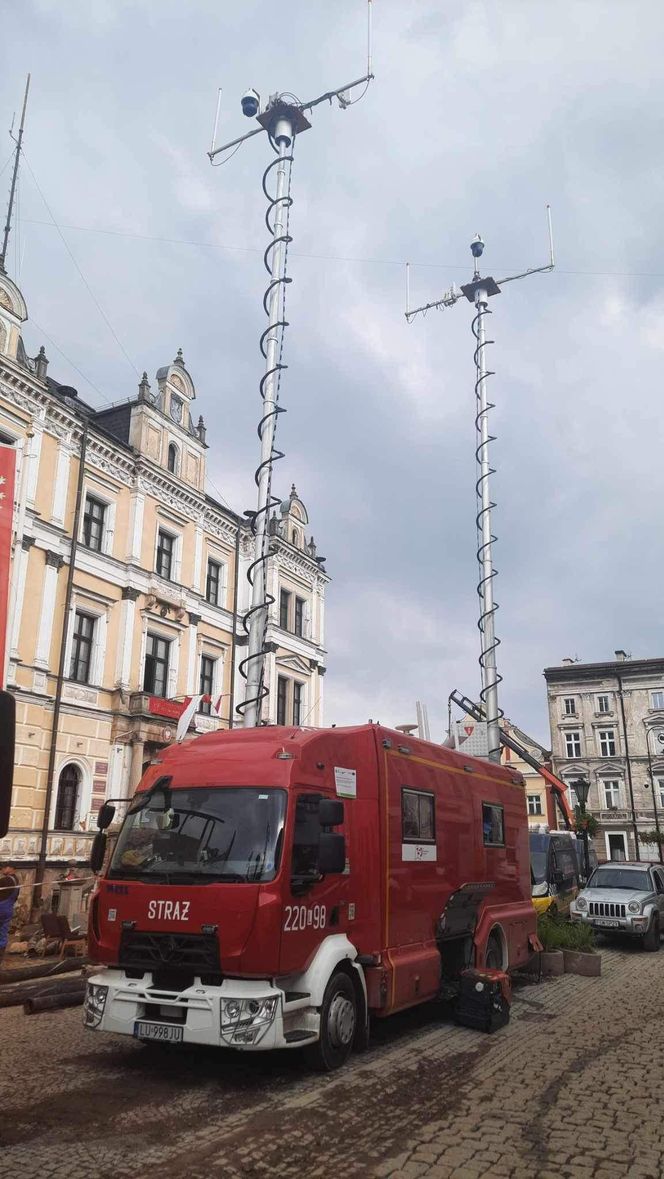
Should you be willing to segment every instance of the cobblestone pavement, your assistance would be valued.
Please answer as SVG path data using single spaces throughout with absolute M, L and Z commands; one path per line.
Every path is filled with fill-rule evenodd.
M 378 1025 L 371 1049 L 334 1076 L 309 1075 L 296 1052 L 248 1056 L 211 1050 L 197 1052 L 158 1050 L 117 1037 L 104 1037 L 82 1030 L 80 1008 L 27 1017 L 18 1008 L 0 1010 L 0 1157 L 4 1174 L 37 1179 L 75 1175 L 77 1179 L 199 1179 L 277 1176 L 289 1179 L 371 1177 L 377 1179 L 471 1179 L 487 1176 L 503 1179 L 659 1179 L 664 1173 L 664 954 L 645 954 L 630 948 L 604 950 L 602 979 L 567 977 L 517 989 L 510 1026 L 491 1036 L 441 1022 L 434 1008 L 419 1009 Z

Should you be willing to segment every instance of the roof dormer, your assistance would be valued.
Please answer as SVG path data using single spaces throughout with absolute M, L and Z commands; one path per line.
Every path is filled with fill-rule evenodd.
M 18 362 L 22 344 L 21 335 L 21 324 L 27 320 L 27 307 L 24 299 L 19 289 L 9 276 L 0 269 L 0 354 Z

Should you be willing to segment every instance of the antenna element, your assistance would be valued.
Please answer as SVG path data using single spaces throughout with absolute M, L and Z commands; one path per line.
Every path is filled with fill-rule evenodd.
M 7 219 L 4 229 L 3 243 L 0 255 L 0 273 L 6 273 L 5 264 L 8 243 L 11 227 L 13 209 L 24 129 L 27 103 L 31 76 L 28 73 L 25 90 L 20 125 L 17 138 L 10 130 L 10 135 L 16 144 L 14 164 L 8 206 Z

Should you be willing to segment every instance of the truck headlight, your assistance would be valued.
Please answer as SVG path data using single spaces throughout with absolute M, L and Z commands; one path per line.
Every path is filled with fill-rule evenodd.
M 221 999 L 221 1036 L 223 1041 L 230 1045 L 256 1044 L 261 1040 L 274 1020 L 279 996 L 245 999 L 235 998 Z
M 84 1006 L 84 1026 L 91 1028 L 97 1027 L 101 1022 L 103 1016 L 109 988 L 105 985 L 94 984 L 88 981 Z
M 641 903 L 634 901 L 628 903 L 628 911 L 631 913 L 641 913 Z
M 587 908 L 587 900 L 581 896 L 576 898 L 575 905 L 576 908 L 582 911 Z

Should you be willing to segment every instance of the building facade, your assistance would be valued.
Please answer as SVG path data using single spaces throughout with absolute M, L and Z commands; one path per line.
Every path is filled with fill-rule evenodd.
M 530 829 L 537 829 L 548 824 L 548 816 L 546 783 L 542 776 L 509 747 L 502 745 L 501 750 L 501 763 L 517 771 L 524 777 L 528 816 L 528 824 Z M 501 728 L 509 734 L 539 762 L 549 766 L 551 754 L 505 717 L 501 722 Z
M 241 619 L 249 604 L 248 568 L 253 558 L 253 540 L 244 520 L 206 493 L 207 442 L 203 419 L 195 416 L 196 389 L 181 354 L 157 372 L 152 387 L 145 373 L 134 398 L 96 411 L 50 376 L 43 347 L 35 359 L 27 357 L 21 333 L 28 312 L 20 289 L 0 270 L 0 445 L 15 452 L 15 484 L 4 682 L 17 699 L 17 746 L 11 826 L 0 853 L 31 873 L 45 844 L 49 876 L 68 860 L 87 861 L 97 811 L 104 799 L 131 796 L 147 764 L 173 739 L 185 697 L 204 696 L 189 729 L 191 734 L 228 726 L 245 689 L 238 668 L 247 647 Z M 267 639 L 265 722 L 321 725 L 323 716 L 324 600 L 328 578 L 309 533 L 307 511 L 294 487 L 271 523 L 269 581 L 272 598 Z M 60 714 L 55 734 L 53 722 L 56 704 Z
M 622 651 L 616 651 L 613 662 L 585 664 L 568 659 L 561 666 L 545 668 L 554 770 L 567 784 L 584 777 L 591 783 L 587 806 L 600 825 L 594 841 L 599 860 L 638 858 L 645 859 L 659 859 L 658 845 L 647 838 L 659 819 L 664 831 L 664 659 L 631 659 Z M 570 785 L 570 803 L 576 806 L 576 797 Z

